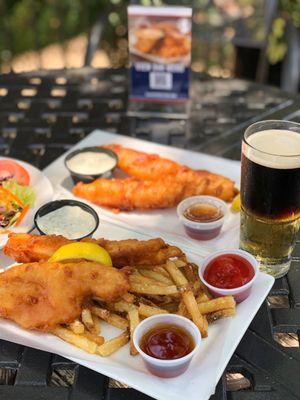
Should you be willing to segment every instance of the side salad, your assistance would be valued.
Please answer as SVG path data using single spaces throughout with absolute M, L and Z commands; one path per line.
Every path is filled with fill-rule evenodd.
M 34 190 L 30 185 L 30 177 L 27 171 L 18 163 L 12 160 L 0 160 L 0 233 L 4 233 L 14 226 L 16 226 L 21 223 L 29 208 L 33 207 L 36 199 Z

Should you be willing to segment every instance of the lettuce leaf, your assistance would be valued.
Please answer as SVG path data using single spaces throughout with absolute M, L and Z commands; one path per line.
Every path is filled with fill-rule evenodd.
M 8 190 L 20 199 L 21 202 L 26 206 L 33 207 L 36 199 L 36 195 L 33 188 L 30 186 L 24 186 L 20 185 L 14 180 L 9 180 L 2 182 L 2 184 L 3 188 Z

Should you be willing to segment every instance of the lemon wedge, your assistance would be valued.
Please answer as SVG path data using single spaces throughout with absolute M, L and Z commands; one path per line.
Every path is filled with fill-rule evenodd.
M 91 261 L 95 261 L 107 266 L 112 266 L 112 262 L 111 258 L 109 254 L 105 249 L 98 245 L 94 243 L 84 242 L 73 242 L 75 243 L 70 243 L 66 245 L 61 246 L 58 250 L 57 249 L 51 257 L 50 256 L 49 262 L 58 262 L 70 259 L 85 259 Z
M 241 208 L 241 203 L 240 194 L 239 194 L 235 196 L 231 205 L 231 210 L 234 212 L 240 212 Z

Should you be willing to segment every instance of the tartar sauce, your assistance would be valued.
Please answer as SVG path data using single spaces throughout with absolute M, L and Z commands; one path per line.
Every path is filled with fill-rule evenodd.
M 89 213 L 85 211 L 80 207 L 76 206 L 64 206 L 60 208 L 40 217 L 38 217 L 37 222 L 38 227 L 46 234 L 51 235 L 49 234 L 62 235 L 69 239 L 76 239 L 81 238 L 87 235 L 95 228 L 96 224 L 94 217 Z
M 67 165 L 70 170 L 76 173 L 86 175 L 94 175 L 103 173 L 110 170 L 115 167 L 116 161 L 113 157 L 106 153 L 88 151 L 86 152 L 82 152 L 75 155 L 67 161 Z

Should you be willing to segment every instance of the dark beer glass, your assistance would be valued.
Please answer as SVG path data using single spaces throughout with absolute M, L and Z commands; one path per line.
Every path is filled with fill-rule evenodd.
M 241 214 L 240 247 L 254 255 L 260 263 L 260 269 L 278 278 L 287 273 L 290 267 L 291 257 L 300 223 L 300 124 L 287 121 L 262 121 L 251 125 L 245 132 L 242 144 L 241 169 Z

